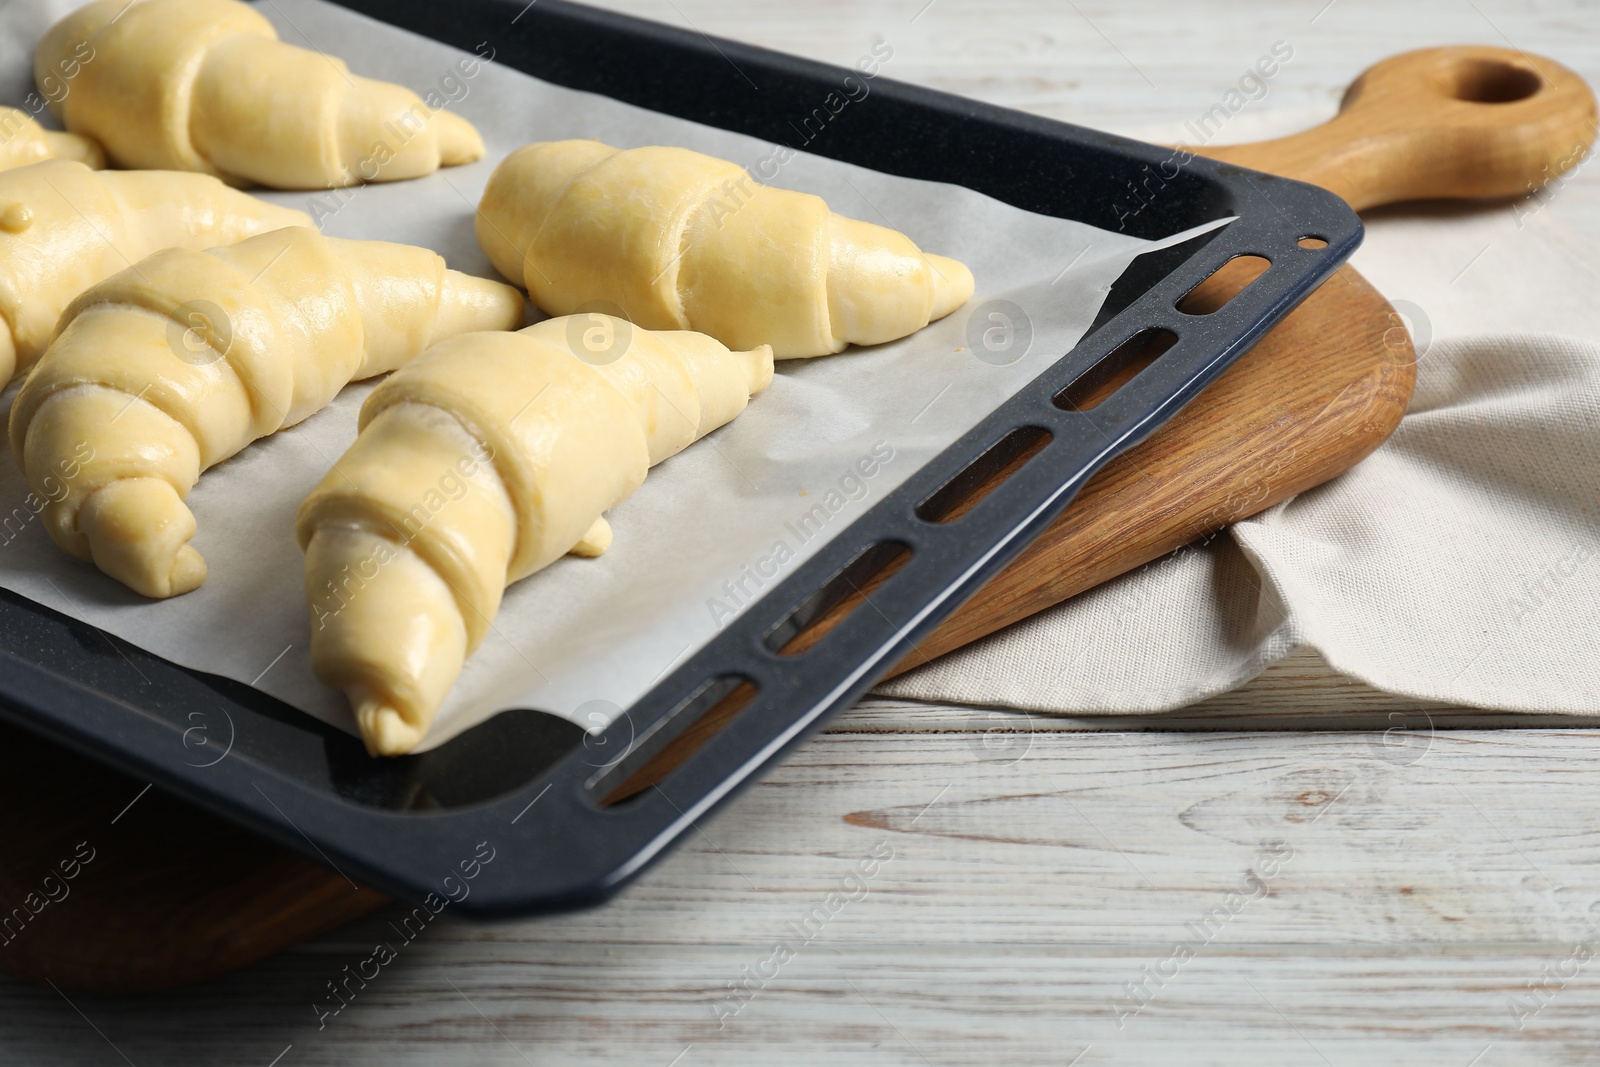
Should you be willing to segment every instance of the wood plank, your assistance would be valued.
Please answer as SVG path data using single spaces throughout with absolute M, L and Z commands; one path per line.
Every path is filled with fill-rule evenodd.
M 291 1044 L 293 1064 L 644 1063 L 721 1063 L 778 1062 L 931 1063 L 1067 1063 L 1088 1043 L 1096 1050 L 1083 1064 L 1171 1062 L 1236 1063 L 1247 1054 L 1287 1063 L 1413 1061 L 1465 1064 L 1491 1044 L 1491 1062 L 1586 1063 L 1600 1037 L 1600 989 L 1586 968 L 1518 1027 L 1508 999 L 1592 938 L 1600 891 L 1600 845 L 1591 784 L 1600 769 L 1600 731 L 1440 732 L 1414 761 L 1387 760 L 1367 733 L 1186 734 L 1046 732 L 1015 764 L 983 759 L 974 733 L 875 735 L 847 730 L 821 736 L 609 907 L 550 920 L 478 925 L 439 920 L 321 1029 L 311 1004 L 380 940 L 397 941 L 392 909 L 207 987 L 131 999 L 72 996 L 0 978 L 11 1008 L 0 1020 L 0 1047 L 26 1064 L 119 1062 L 79 1009 L 133 1062 L 267 1063 Z M 885 845 L 894 851 L 864 883 L 718 1029 L 718 999 L 843 882 L 853 865 Z M 1221 906 L 1281 840 L 1292 850 L 1257 898 L 1238 905 L 1139 1013 L 1116 1025 L 1122 996 Z

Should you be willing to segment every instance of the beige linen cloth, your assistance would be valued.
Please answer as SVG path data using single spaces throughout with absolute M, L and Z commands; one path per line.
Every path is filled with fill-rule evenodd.
M 1177 552 L 882 686 L 895 696 L 1072 713 L 1137 713 L 1169 710 L 1235 688 L 1299 647 L 1311 646 L 1341 673 L 1395 694 L 1484 708 L 1535 712 L 1600 713 L 1600 262 L 1599 227 L 1577 234 L 1560 186 L 1519 204 L 1388 208 L 1367 218 L 1367 239 L 1352 262 L 1409 320 L 1420 356 L 1415 397 L 1399 429 L 1377 452 L 1342 477 L 1231 527 L 1203 547 Z M 1595 180 L 1582 166 L 1568 182 Z

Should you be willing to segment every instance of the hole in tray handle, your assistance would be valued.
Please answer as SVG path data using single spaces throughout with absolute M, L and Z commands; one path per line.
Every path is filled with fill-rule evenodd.
M 587 783 L 588 792 L 599 797 L 598 806 L 610 807 L 627 802 L 667 778 L 732 722 L 753 700 L 760 690 L 752 681 L 736 675 L 726 675 L 708 681 L 635 740 L 625 756 L 609 765 Z
M 1147 327 L 1123 342 L 1077 378 L 1054 398 L 1055 406 L 1074 411 L 1089 411 L 1105 401 L 1176 344 L 1179 338 L 1175 332 L 1159 327 Z
M 1230 259 L 1177 301 L 1176 308 L 1182 314 L 1200 316 L 1212 314 L 1235 298 L 1265 273 L 1271 265 L 1267 258 L 1252 254 L 1241 254 Z
M 918 506 L 915 514 L 924 521 L 943 524 L 956 521 L 972 511 L 975 507 L 1049 444 L 1053 437 L 1050 431 L 1037 427 L 1020 427 L 1011 431 L 970 463 Z
M 903 542 L 885 541 L 866 547 L 820 588 L 806 598 L 768 633 L 765 642 L 770 650 L 786 656 L 796 656 L 810 650 L 862 605 L 912 558 L 912 550 Z

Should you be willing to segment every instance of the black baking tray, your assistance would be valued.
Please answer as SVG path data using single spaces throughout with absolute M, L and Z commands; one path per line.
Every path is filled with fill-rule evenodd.
M 185 797 L 379 889 L 413 901 L 450 890 L 486 844 L 494 851 L 454 910 L 465 915 L 521 915 L 593 904 L 607 898 L 833 713 L 847 706 L 1051 523 L 1095 471 L 1169 419 L 1339 266 L 1361 240 L 1360 220 L 1327 190 L 880 78 L 804 150 L 889 173 L 963 185 L 1025 209 L 1155 239 L 1233 215 L 1236 221 L 1169 250 L 1140 257 L 1112 288 L 1092 330 L 1077 346 L 752 605 L 600 734 L 536 710 L 511 710 L 424 755 L 370 760 L 356 739 L 245 686 L 181 668 L 15 595 L 0 594 L 0 710 L 7 718 Z M 549 81 L 792 146 L 796 123 L 844 85 L 852 71 L 556 0 L 342 0 L 343 6 L 467 50 Z M 1197 317 L 1176 310 L 1185 293 L 1238 255 L 1265 256 L 1271 269 L 1217 312 Z M 1077 410 L 1069 387 L 1108 370 L 1133 339 L 1161 338 L 1171 347 L 1096 407 Z M 836 602 L 866 590 L 863 602 L 808 650 L 790 656 L 774 650 Z M 951 505 L 985 470 L 1010 464 L 1015 473 L 965 512 Z M 643 763 L 686 755 L 673 771 L 643 786 Z M 690 730 L 708 709 L 727 720 L 719 731 Z

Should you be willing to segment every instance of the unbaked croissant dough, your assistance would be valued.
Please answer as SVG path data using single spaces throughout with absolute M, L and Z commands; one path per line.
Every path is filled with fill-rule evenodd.
M 24 111 L 0 106 L 0 171 L 15 168 L 54 158 L 79 161 L 97 170 L 105 166 L 104 152 L 96 142 L 76 134 L 46 130 Z
M 82 291 L 162 249 L 172 247 L 198 249 L 233 243 L 266 231 L 311 223 L 306 214 L 256 199 L 203 175 L 169 172 L 92 171 L 81 163 L 53 160 L 0 173 L 0 361 L 0 388 L 17 372 L 28 368 L 52 338 L 63 310 Z
M 306 587 L 312 613 L 311 665 L 322 682 L 347 694 L 370 752 L 387 755 L 405 754 L 422 739 L 445 695 L 496 616 L 504 588 L 568 553 L 599 555 L 612 539 L 602 514 L 641 485 L 648 468 L 732 419 L 773 378 L 770 348 L 734 353 L 710 337 L 690 332 L 651 333 L 603 315 L 551 319 L 514 334 L 471 334 L 441 344 L 382 383 L 363 405 L 360 437 L 301 506 L 296 536 L 306 553 Z M 595 348 L 589 331 L 599 331 L 621 355 L 609 362 L 588 362 L 573 353 Z
M 512 329 L 522 320 L 523 297 L 510 286 L 449 271 L 433 251 L 403 245 L 326 238 L 310 228 L 292 227 L 205 252 L 182 249 L 161 251 L 83 293 L 64 314 L 61 331 L 29 375 L 11 410 L 11 444 L 34 492 L 45 502 L 42 521 L 56 543 L 147 597 L 167 597 L 193 590 L 205 579 L 206 565 L 190 541 L 196 520 L 183 501 L 203 470 L 325 406 L 347 382 L 393 370 L 437 341 L 467 331 Z
M 97 139 L 112 159 L 124 167 L 197 171 L 283 189 L 319 189 L 417 177 L 481 158 L 485 148 L 476 130 L 460 116 L 431 107 L 407 88 L 353 75 L 340 59 L 282 43 L 270 22 L 250 5 L 231 0 L 96 0 L 51 27 L 35 53 L 35 71 L 40 80 L 87 46 L 94 58 L 82 61 L 69 92 L 51 105 L 68 129 Z
M 700 330 L 737 349 L 770 343 L 778 359 L 837 353 L 849 344 L 874 345 L 909 335 L 965 303 L 973 293 L 974 279 L 963 263 L 922 252 L 900 232 L 833 214 L 818 196 L 761 186 L 733 163 L 677 147 L 648 147 L 621 151 L 595 141 L 574 140 L 527 145 L 507 157 L 491 176 L 476 219 L 479 242 L 501 274 L 525 286 L 535 304 L 550 314 L 568 314 L 610 302 L 643 328 Z

